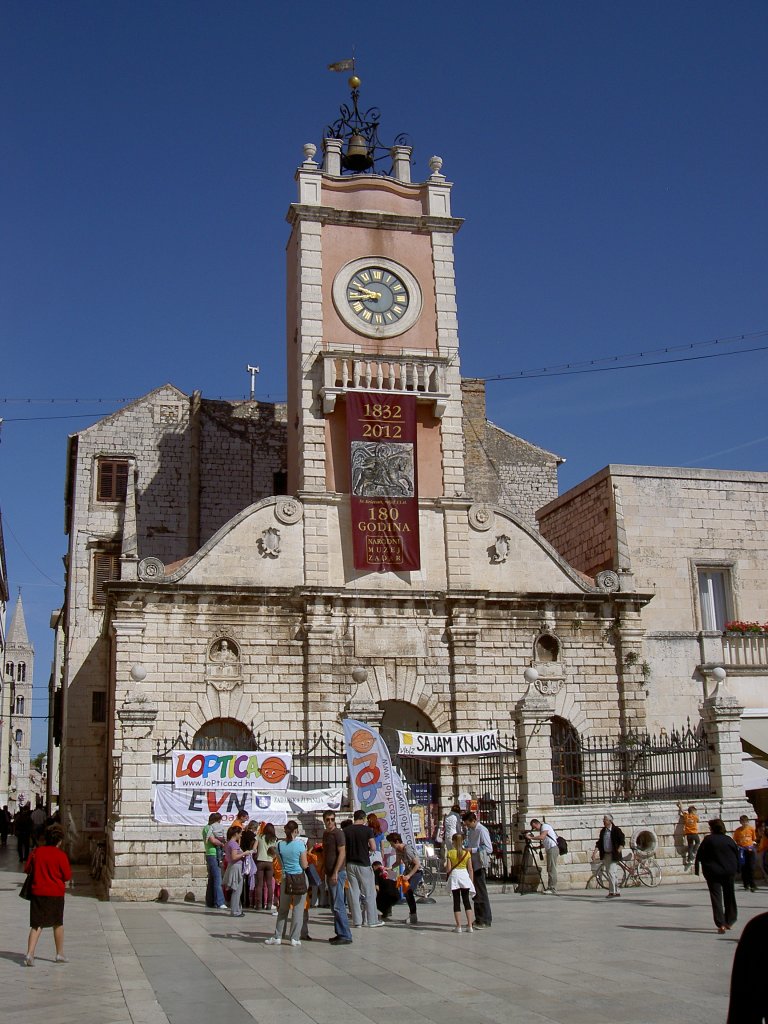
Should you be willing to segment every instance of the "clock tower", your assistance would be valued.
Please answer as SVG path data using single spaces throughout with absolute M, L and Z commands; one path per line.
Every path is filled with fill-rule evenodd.
M 411 182 L 411 148 L 401 136 L 392 147 L 384 147 L 378 139 L 378 110 L 359 112 L 359 78 L 351 77 L 352 106 L 342 106 L 340 119 L 326 130 L 321 164 L 314 144 L 304 146 L 305 159 L 297 171 L 298 201 L 289 208 L 290 237 L 287 248 L 288 490 L 301 498 L 306 512 L 305 569 L 309 586 L 330 583 L 328 562 L 322 541 L 338 530 L 342 558 L 349 535 L 354 446 L 349 444 L 350 395 L 358 393 L 380 399 L 363 409 L 382 408 L 393 423 L 366 422 L 367 436 L 390 445 L 383 455 L 396 454 L 397 441 L 404 436 L 395 421 L 404 401 L 414 409 L 413 488 L 418 507 L 437 506 L 465 495 L 461 392 L 452 241 L 462 222 L 451 215 L 450 192 L 439 157 L 430 158 L 428 176 L 421 182 Z M 382 453 L 367 451 L 369 460 Z

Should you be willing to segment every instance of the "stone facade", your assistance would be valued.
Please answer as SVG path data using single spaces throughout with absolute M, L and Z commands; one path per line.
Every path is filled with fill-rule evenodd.
M 764 693 L 768 669 L 768 640 L 752 644 L 737 637 L 727 638 L 703 620 L 698 575 L 700 570 L 721 569 L 730 588 L 724 613 L 728 619 L 764 622 L 768 617 L 768 583 L 765 572 L 768 549 L 768 474 L 728 471 L 611 465 L 541 509 L 538 515 L 541 532 L 574 566 L 591 575 L 604 568 L 620 569 L 620 561 L 630 559 L 633 578 L 640 589 L 654 591 L 654 599 L 642 612 L 645 635 L 642 656 L 647 665 L 648 717 L 652 729 L 666 728 L 697 716 L 699 703 L 711 690 L 711 669 L 720 666 L 728 672 L 728 690 L 747 709 L 768 709 Z M 618 539 L 624 540 L 624 554 Z
M 288 411 L 255 403 L 213 403 L 166 385 L 71 439 L 67 497 L 68 555 L 61 790 L 72 853 L 84 856 L 101 807 L 108 844 L 107 885 L 115 898 L 144 898 L 203 886 L 199 830 L 158 825 L 150 819 L 158 751 L 186 732 L 193 741 L 259 733 L 271 743 L 306 739 L 320 726 L 338 739 L 343 716 L 353 713 L 397 726 L 457 732 L 497 726 L 519 747 L 519 787 L 502 798 L 511 834 L 531 812 L 554 814 L 552 725 L 563 722 L 580 736 L 620 737 L 645 728 L 647 696 L 641 658 L 644 609 L 653 595 L 635 584 L 624 562 L 617 585 L 574 569 L 534 527 L 533 509 L 554 495 L 557 457 L 486 423 L 482 386 L 461 380 L 453 244 L 462 222 L 451 215 L 450 184 L 434 156 L 427 180 L 412 184 L 404 153 L 398 155 L 396 176 L 340 174 L 341 139 L 327 139 L 322 168 L 309 144 L 297 173 L 298 200 L 289 210 L 287 305 Z M 409 396 L 416 408 L 420 568 L 371 572 L 354 566 L 345 401 L 352 390 Z M 410 281 L 413 314 L 382 337 L 351 319 L 338 283 L 355 260 L 386 261 Z M 444 805 L 479 784 L 470 767 L 457 762 L 434 771 L 438 801 Z M 733 773 L 732 713 L 724 708 L 719 781 L 727 798 Z M 287 497 L 274 494 L 287 467 Z M 578 810 L 585 819 L 601 815 L 603 807 Z

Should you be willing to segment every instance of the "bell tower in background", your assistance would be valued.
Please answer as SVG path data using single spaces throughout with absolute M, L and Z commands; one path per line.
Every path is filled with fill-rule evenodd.
M 347 437 L 347 397 L 354 391 L 415 398 L 418 499 L 435 500 L 462 497 L 465 492 L 461 387 L 452 240 L 463 222 L 451 216 L 451 185 L 442 173 L 442 159 L 429 159 L 429 175 L 421 182 L 411 182 L 411 147 L 401 135 L 390 147 L 379 142 L 378 110 L 359 110 L 359 78 L 350 77 L 351 105 L 342 106 L 339 119 L 325 131 L 321 164 L 314 144 L 304 145 L 305 159 L 297 171 L 298 201 L 289 208 L 290 237 L 287 248 L 288 479 L 288 491 L 304 501 L 308 536 L 325 534 L 325 506 L 350 502 L 350 458 Z M 307 549 L 307 578 L 323 576 L 312 571 L 312 551 Z

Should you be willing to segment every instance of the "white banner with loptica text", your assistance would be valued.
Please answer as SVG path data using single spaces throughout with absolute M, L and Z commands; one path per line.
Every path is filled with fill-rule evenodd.
M 156 785 L 153 800 L 153 819 L 160 824 L 189 825 L 206 825 L 211 813 L 218 812 L 226 824 L 230 824 L 241 810 L 246 811 L 253 820 L 282 826 L 292 817 L 298 814 L 341 809 L 342 787 L 307 791 L 287 790 L 275 792 L 208 790 L 181 790 L 165 785 Z

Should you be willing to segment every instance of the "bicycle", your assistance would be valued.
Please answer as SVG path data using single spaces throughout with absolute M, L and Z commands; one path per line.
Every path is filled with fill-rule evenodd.
M 106 840 L 91 840 L 92 853 L 90 865 L 90 873 L 94 881 L 99 881 L 102 875 L 106 860 Z
M 655 887 L 660 884 L 662 877 L 662 869 L 652 854 L 645 854 L 633 845 L 629 858 L 618 862 L 622 870 L 619 887 L 644 885 L 650 887 Z M 603 860 L 587 882 L 585 888 L 592 889 L 599 887 L 604 889 L 609 888 L 608 873 L 608 862 Z
M 423 855 L 421 859 L 421 868 L 423 875 L 422 881 L 418 885 L 415 890 L 415 896 L 422 898 L 427 898 L 431 896 L 437 887 L 441 879 L 441 871 L 440 858 L 434 854 L 434 847 L 431 847 L 432 853 L 427 853 L 427 847 L 425 846 Z

